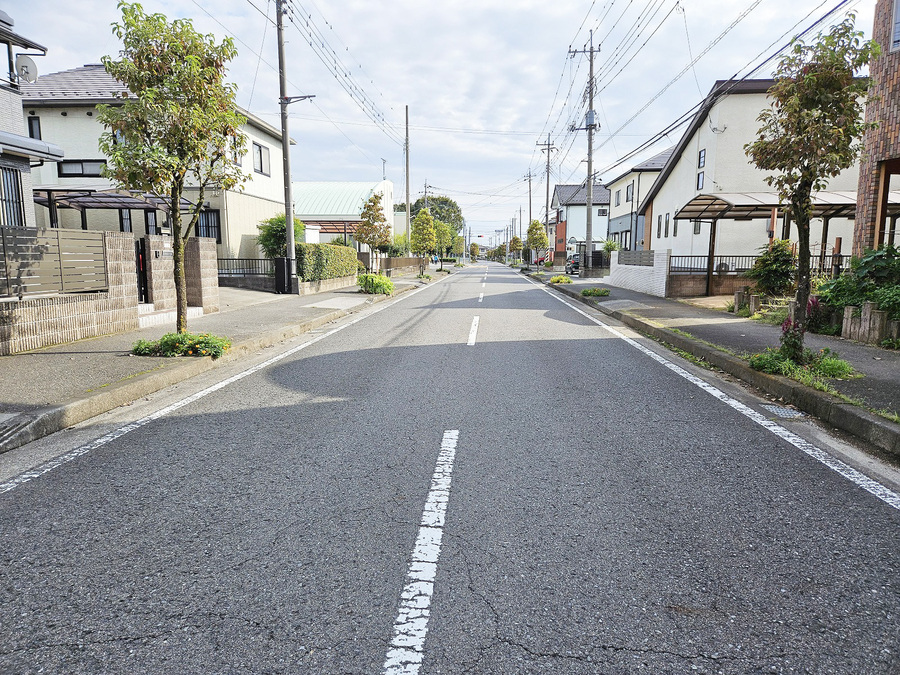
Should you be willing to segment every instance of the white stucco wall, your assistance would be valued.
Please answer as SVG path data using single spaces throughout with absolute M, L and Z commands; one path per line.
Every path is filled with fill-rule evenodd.
M 654 266 L 622 265 L 618 264 L 619 251 L 611 252 L 611 263 L 610 274 L 602 280 L 605 284 L 636 291 L 659 297 L 666 297 L 670 254 L 670 250 L 654 250 Z
M 563 206 L 566 225 L 566 239 L 573 237 L 580 241 L 586 241 L 586 215 L 587 211 L 585 205 Z M 592 224 L 592 238 L 595 251 L 601 247 L 597 244 L 607 239 L 609 216 L 598 216 L 598 210 L 603 209 L 609 214 L 609 204 L 596 204 L 592 206 L 593 211 Z
M 728 96 L 717 102 L 707 117 L 687 143 L 673 170 L 654 199 L 646 231 L 652 249 L 672 249 L 672 255 L 707 255 L 710 225 L 702 222 L 699 234 L 694 234 L 693 222 L 679 220 L 675 236 L 673 215 L 696 195 L 726 192 L 773 192 L 765 180 L 766 174 L 755 167 L 744 152 L 744 145 L 754 140 L 759 124 L 756 117 L 767 104 L 766 94 L 741 94 Z M 716 255 L 754 255 L 768 240 L 766 233 L 769 224 L 767 220 L 745 221 L 719 220 L 716 247 Z M 833 219 L 829 226 L 827 253 L 831 252 L 836 237 L 842 237 L 842 251 L 848 252 L 852 243 L 853 223 L 846 219 Z M 856 191 L 859 167 L 855 165 L 830 181 L 828 189 Z M 814 254 L 820 250 L 822 222 L 814 219 L 810 234 Z M 701 170 L 704 174 L 704 187 L 697 190 L 697 175 Z M 670 214 L 669 237 L 664 234 L 665 214 Z M 698 167 L 699 152 L 705 150 L 705 167 Z M 658 219 L 661 214 L 663 218 L 663 237 L 658 237 Z M 781 218 L 774 231 L 776 238 L 781 236 Z M 790 240 L 797 242 L 796 227 L 792 227 Z

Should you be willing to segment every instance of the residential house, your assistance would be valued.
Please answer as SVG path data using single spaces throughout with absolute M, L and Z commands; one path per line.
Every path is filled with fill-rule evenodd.
M 877 127 L 867 132 L 858 186 L 858 207 L 855 225 L 854 253 L 858 255 L 864 251 L 885 244 L 900 244 L 898 233 L 898 214 L 888 214 L 888 193 L 900 191 L 900 0 L 877 0 L 872 38 L 882 46 L 882 54 L 870 64 L 870 74 L 873 84 L 873 99 L 868 102 L 865 121 L 877 123 Z
M 610 193 L 609 214 L 609 229 L 608 238 L 618 243 L 620 250 L 644 250 L 649 248 L 649 237 L 645 236 L 644 216 L 638 214 L 638 207 L 673 152 L 675 147 L 671 147 L 636 165 L 613 180 L 606 182 Z
M 294 214 L 306 225 L 306 241 L 310 243 L 327 243 L 337 238 L 356 245 L 354 237 L 364 205 L 374 195 L 379 193 L 382 197 L 381 204 L 386 221 L 396 228 L 395 214 L 393 212 L 393 183 L 387 180 L 372 182 L 294 182 L 292 186 Z M 404 215 L 403 226 L 405 232 L 405 214 L 400 215 Z
M 27 62 L 17 58 L 15 51 L 19 48 L 46 53 L 46 48 L 14 32 L 14 20 L 7 14 L 0 10 L 0 44 L 5 45 L 10 66 L 19 62 L 17 66 L 4 77 L 0 75 L 0 227 L 28 227 L 33 229 L 36 225 L 34 204 L 31 196 L 33 183 L 32 164 L 38 165 L 44 162 L 61 160 L 64 152 L 57 146 L 30 136 L 21 112 L 21 85 L 36 74 L 27 72 L 30 66 Z
M 101 172 L 108 159 L 99 151 L 98 141 L 103 129 L 96 119 L 96 105 L 120 103 L 124 86 L 109 75 L 101 65 L 91 64 L 79 68 L 40 76 L 37 82 L 21 86 L 24 121 L 32 138 L 53 141 L 66 151 L 65 159 L 46 162 L 35 170 L 35 199 L 47 208 L 38 210 L 37 221 L 40 226 L 157 234 L 170 234 L 164 202 L 152 196 L 119 191 Z M 200 217 L 197 235 L 216 239 L 219 258 L 261 258 L 256 241 L 259 222 L 284 211 L 284 194 L 281 134 L 279 130 L 248 112 L 238 109 L 248 119 L 242 129 L 248 138 L 244 154 L 235 158 L 250 177 L 242 189 L 226 190 L 208 188 L 204 196 L 205 207 Z M 199 192 L 197 187 L 187 186 L 184 199 L 195 202 Z
M 555 185 L 551 205 L 551 223 L 554 227 L 550 241 L 554 252 L 554 259 L 563 260 L 569 255 L 578 251 L 578 246 L 586 243 L 587 212 L 587 184 L 578 185 Z M 606 185 L 595 183 L 592 188 L 591 206 L 592 210 L 592 234 L 593 250 L 601 250 L 603 241 L 607 238 L 609 220 L 610 192 Z
M 754 140 L 760 124 L 757 120 L 760 111 L 769 105 L 767 91 L 775 83 L 771 80 L 717 81 L 687 127 L 637 211 L 645 220 L 644 249 L 671 250 L 672 256 L 753 255 L 774 237 L 796 240 L 796 227 L 791 232 L 790 221 L 779 206 L 778 194 L 765 182 L 766 173 L 756 168 L 745 153 L 744 146 Z M 844 241 L 843 253 L 848 253 L 853 233 L 852 218 L 858 174 L 857 167 L 851 167 L 829 181 L 828 191 L 814 195 L 815 208 L 810 237 L 813 255 L 831 253 L 838 241 Z

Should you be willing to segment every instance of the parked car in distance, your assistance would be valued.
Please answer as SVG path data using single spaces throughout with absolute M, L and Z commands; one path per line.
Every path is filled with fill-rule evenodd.
M 578 272 L 580 267 L 580 254 L 574 254 L 568 257 L 565 264 L 565 270 L 566 274 L 573 274 Z

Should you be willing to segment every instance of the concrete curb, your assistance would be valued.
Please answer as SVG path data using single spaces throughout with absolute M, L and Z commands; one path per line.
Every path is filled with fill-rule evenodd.
M 57 405 L 42 408 L 18 415 L 0 434 L 0 453 L 6 452 L 121 406 L 135 401 L 167 387 L 226 364 L 231 363 L 247 355 L 303 334 L 355 312 L 358 308 L 350 310 L 335 310 L 315 318 L 262 333 L 237 343 L 220 359 L 202 358 L 175 359 L 162 368 L 111 384 L 88 394 L 72 398 Z M 374 296 L 370 299 L 373 304 L 391 299 L 417 286 L 408 286 L 397 290 L 392 296 Z
M 896 457 L 900 457 L 900 426 L 888 420 L 824 392 L 816 390 L 784 377 L 769 374 L 754 370 L 743 360 L 678 333 L 655 325 L 641 317 L 618 310 L 607 309 L 590 298 L 581 297 L 580 292 L 537 279 L 561 293 L 609 316 L 643 334 L 653 337 L 691 354 L 771 395 L 779 398 L 803 411 Z

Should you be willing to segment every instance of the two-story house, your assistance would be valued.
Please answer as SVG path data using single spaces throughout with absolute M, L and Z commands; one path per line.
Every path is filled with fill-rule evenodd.
M 645 234 L 644 216 L 638 213 L 638 207 L 673 152 L 674 148 L 669 148 L 634 166 L 606 184 L 610 193 L 609 216 L 609 231 L 608 238 L 617 242 L 621 250 L 643 250 L 649 248 L 649 238 Z
M 46 53 L 46 48 L 14 32 L 14 20 L 7 14 L 0 10 L 0 45 L 5 46 L 11 71 L 0 77 L 0 227 L 36 227 L 35 213 L 32 191 L 33 182 L 32 163 L 37 166 L 44 162 L 54 162 L 62 159 L 63 151 L 57 146 L 30 136 L 22 115 L 21 86 L 35 73 L 28 73 L 26 63 L 20 60 L 20 66 L 15 67 L 17 59 L 16 48 Z
M 760 124 L 757 120 L 759 113 L 770 104 L 767 92 L 775 81 L 768 79 L 736 81 L 717 81 L 689 124 L 637 211 L 645 219 L 644 248 L 671 251 L 673 256 L 754 255 L 774 237 L 796 240 L 796 232 L 780 207 L 777 193 L 765 181 L 766 173 L 756 168 L 745 153 L 744 146 L 754 140 Z M 853 215 L 859 167 L 853 166 L 830 180 L 827 191 L 814 196 L 815 211 L 810 234 L 813 255 L 831 253 L 837 239 L 843 240 L 842 253 L 849 253 L 853 234 Z
M 587 213 L 587 185 L 563 185 L 555 185 L 551 205 L 551 223 L 555 219 L 554 235 L 550 243 L 554 253 L 554 260 L 561 262 L 568 256 L 578 251 L 586 243 Z M 603 241 L 607 238 L 609 220 L 610 192 L 604 184 L 594 183 L 592 190 L 591 206 L 592 210 L 592 236 L 593 250 L 601 250 Z
M 168 219 L 162 203 L 151 196 L 120 191 L 101 174 L 107 159 L 99 150 L 98 141 L 103 129 L 96 118 L 96 106 L 102 103 L 115 105 L 121 101 L 118 95 L 126 89 L 105 71 L 102 65 L 95 64 L 41 76 L 35 83 L 23 85 L 19 116 L 32 139 L 51 141 L 64 149 L 65 159 L 56 158 L 35 169 L 35 200 L 47 208 L 37 210 L 36 221 L 42 226 L 157 234 L 169 234 Z M 250 177 L 242 189 L 226 190 L 208 188 L 196 235 L 217 239 L 219 257 L 258 258 L 260 254 L 256 241 L 259 222 L 284 211 L 284 194 L 281 134 L 279 130 L 244 110 L 238 110 L 248 119 L 242 129 L 248 138 L 244 153 L 233 157 Z M 189 201 L 198 194 L 198 188 L 188 186 L 184 197 Z

